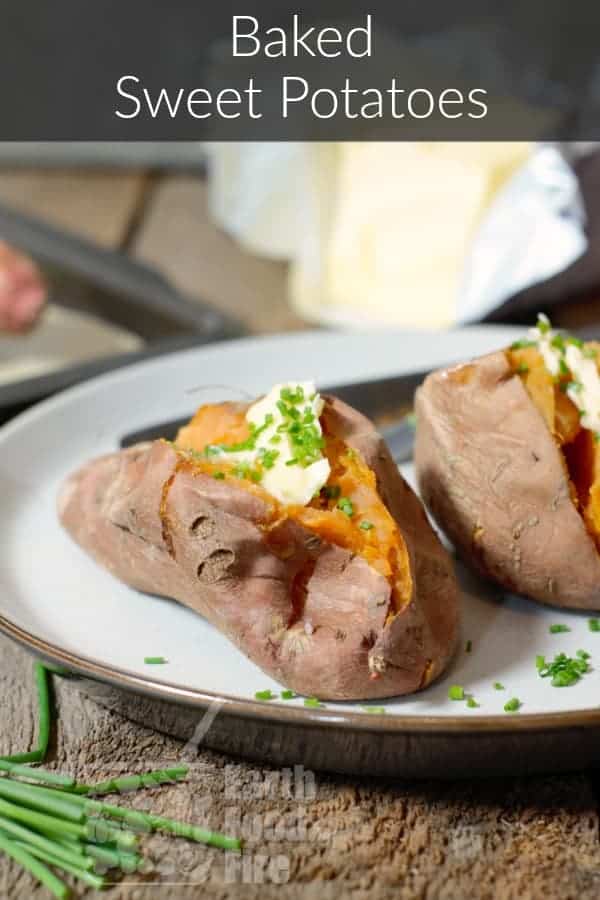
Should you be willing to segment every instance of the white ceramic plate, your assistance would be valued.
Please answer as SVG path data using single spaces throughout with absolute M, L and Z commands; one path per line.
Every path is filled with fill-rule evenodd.
M 70 662 L 74 669 L 168 699 L 220 696 L 234 702 L 236 710 L 256 711 L 255 691 L 280 688 L 199 616 L 176 603 L 140 594 L 117 582 L 82 552 L 60 528 L 55 513 L 56 492 L 64 477 L 86 460 L 116 448 L 123 434 L 190 413 L 199 404 L 243 391 L 255 396 L 279 380 L 314 378 L 322 385 L 387 376 L 467 358 L 509 343 L 515 336 L 514 328 L 486 327 L 443 333 L 380 333 L 342 335 L 322 332 L 234 341 L 182 352 L 119 370 L 67 391 L 20 416 L 0 431 L 0 492 L 3 516 L 0 549 L 0 627 L 48 657 Z M 508 718 L 502 707 L 511 696 L 521 699 L 520 723 L 531 714 L 566 713 L 597 709 L 600 702 L 600 635 L 589 632 L 586 616 L 544 608 L 526 600 L 503 596 L 461 571 L 465 599 L 462 647 L 446 676 L 421 694 L 383 702 L 388 714 L 378 728 L 391 728 L 398 716 L 442 724 L 463 716 L 467 730 L 483 717 Z M 592 671 L 569 689 L 556 689 L 539 677 L 535 665 L 535 654 L 573 653 L 580 648 L 591 652 Z M 287 716 L 292 707 L 305 716 L 342 714 L 372 719 L 358 704 L 328 704 L 325 711 L 308 710 L 298 700 L 267 703 L 270 717 Z M 480 703 L 478 710 L 448 699 L 448 685 L 461 683 Z M 145 656 L 166 656 L 167 666 L 144 665 Z M 549 625 L 562 622 L 571 629 L 568 633 L 550 634 Z M 473 642 L 470 654 L 464 650 L 467 640 Z M 494 689 L 495 681 L 504 684 L 504 691 Z

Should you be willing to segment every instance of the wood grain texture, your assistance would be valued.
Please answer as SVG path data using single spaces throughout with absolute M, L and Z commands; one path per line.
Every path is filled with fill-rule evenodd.
M 58 170 L 54 171 L 32 170 L 1 170 L 0 175 L 0 202 L 21 212 L 35 216 L 56 226 L 62 227 L 107 247 L 119 247 L 134 211 L 144 190 L 146 181 L 144 174 L 139 171 Z
M 200 178 L 188 176 L 171 176 L 158 184 L 132 247 L 134 255 L 162 270 L 184 293 L 208 302 L 240 319 L 254 333 L 270 333 L 301 328 L 306 324 L 290 309 L 287 300 L 287 269 L 283 263 L 260 258 L 247 252 L 216 226 L 209 215 L 207 183 Z
M 51 766 L 86 780 L 105 778 L 126 771 L 143 771 L 187 758 L 192 766 L 188 783 L 149 790 L 120 798 L 120 802 L 243 834 L 247 841 L 243 862 L 234 867 L 222 852 L 159 835 L 144 838 L 145 851 L 153 859 L 154 871 L 113 887 L 104 895 L 111 900 L 187 900 L 192 897 L 309 900 L 328 900 L 339 897 L 462 900 L 532 900 L 554 898 L 597 898 L 600 893 L 600 855 L 597 802 L 592 780 L 583 775 L 443 783 L 409 783 L 274 771 L 201 750 L 197 752 L 106 711 L 83 696 L 72 681 L 54 678 L 60 720 L 51 751 Z M 35 709 L 31 658 L 4 638 L 0 638 L 0 730 L 3 753 L 29 747 L 35 739 Z M 48 895 L 16 866 L 0 857 L 0 896 L 16 900 L 41 900 Z M 79 889 L 77 896 L 92 897 L 93 891 Z M 284 879 L 282 884 L 269 883 L 269 876 Z

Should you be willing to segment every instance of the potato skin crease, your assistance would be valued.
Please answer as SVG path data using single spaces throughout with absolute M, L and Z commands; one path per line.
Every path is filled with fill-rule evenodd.
M 470 566 L 507 589 L 557 607 L 600 610 L 600 558 L 595 543 L 573 501 L 566 462 L 543 417 L 530 398 L 518 374 L 514 374 L 504 352 L 498 351 L 469 363 L 432 373 L 418 390 L 416 399 L 417 427 L 415 462 L 420 493 L 429 511 Z
M 327 396 L 323 415 L 327 430 L 359 452 L 376 475 L 380 495 L 399 526 L 408 549 L 413 593 L 401 611 L 393 612 L 391 584 L 362 557 L 319 538 L 297 521 L 285 518 L 269 530 L 267 543 L 265 525 L 269 520 L 268 502 L 233 479 L 220 480 L 180 465 L 180 457 L 170 444 L 161 441 L 140 445 L 92 461 L 70 477 L 62 488 L 57 505 L 62 523 L 77 543 L 120 580 L 139 590 L 176 599 L 204 616 L 267 674 L 298 693 L 329 699 L 365 699 L 410 693 L 426 686 L 443 671 L 456 648 L 460 595 L 451 560 L 432 529 L 420 502 L 402 477 L 372 422 L 339 400 Z M 303 602 L 299 605 L 294 587 L 303 583 Z

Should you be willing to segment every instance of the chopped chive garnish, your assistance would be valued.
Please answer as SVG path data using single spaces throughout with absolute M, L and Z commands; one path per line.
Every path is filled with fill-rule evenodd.
M 526 339 L 519 339 L 511 344 L 510 347 L 511 350 L 523 349 L 536 346 L 536 342 L 534 340 Z
M 504 706 L 504 711 L 508 713 L 516 712 L 520 709 L 521 705 L 521 701 L 517 698 L 513 696 Z
M 294 698 L 297 696 L 294 691 L 286 689 L 281 692 L 281 699 L 285 700 L 289 700 Z
M 318 698 L 314 697 L 304 698 L 304 706 L 311 708 L 320 708 L 324 706 L 324 705 Z
M 277 695 L 273 693 L 269 688 L 265 690 L 257 691 L 255 694 L 255 699 L 263 701 L 267 701 L 269 700 L 276 699 Z
M 276 461 L 280 454 L 279 450 L 268 450 L 264 448 L 261 448 L 258 455 L 260 462 L 264 469 L 272 469 Z
M 365 712 L 371 714 L 380 715 L 386 713 L 385 707 L 379 706 L 362 706 L 361 709 Z
M 516 370 L 518 374 L 528 374 L 530 370 L 528 366 L 522 362 L 518 365 Z
M 539 313 L 537 319 L 537 327 L 541 334 L 545 334 L 549 332 L 551 328 L 551 323 L 548 317 L 544 313 Z
M 571 381 L 566 384 L 566 390 L 577 393 L 581 392 L 583 389 L 583 384 L 578 381 Z
M 536 668 L 539 670 L 543 669 L 546 667 L 546 663 L 545 656 L 541 655 L 537 655 L 536 658 Z
M 597 618 L 592 618 L 588 620 L 588 627 L 591 632 L 600 632 L 600 620 Z
M 472 708 L 479 708 L 479 705 L 472 696 L 468 696 L 467 699 L 467 707 Z
M 344 514 L 351 518 L 354 513 L 354 507 L 351 500 L 345 497 L 341 497 L 338 501 L 337 508 L 341 510 Z
M 222 471 L 217 471 L 213 473 L 213 478 L 219 480 L 224 480 L 225 478 L 225 473 Z
M 459 685 L 451 685 L 448 690 L 448 695 L 449 699 L 454 700 L 465 700 L 465 695 L 464 688 Z
M 297 405 L 304 401 L 305 397 L 303 387 L 299 384 L 295 390 L 287 387 L 282 388 L 280 392 L 280 396 L 282 400 L 293 405 Z
M 567 625 L 563 624 L 551 624 L 548 631 L 552 634 L 563 633 L 570 632 L 571 630 Z
M 500 691 L 505 690 L 505 688 L 503 684 L 497 681 L 493 685 L 495 690 Z
M 148 665 L 158 665 L 167 664 L 168 660 L 162 656 L 148 656 L 144 658 L 144 663 Z
M 373 529 L 374 527 L 373 523 L 367 520 L 362 520 L 359 525 L 360 529 L 364 531 L 369 531 Z
M 470 653 L 472 650 L 472 642 L 471 640 L 467 640 L 465 647 L 465 651 L 466 653 Z
M 578 682 L 583 675 L 590 671 L 590 666 L 588 661 L 591 656 L 584 651 L 578 651 L 576 657 L 572 658 L 563 653 L 558 654 L 550 664 L 544 660 L 543 666 L 536 663 L 540 677 L 551 677 L 551 684 L 555 687 L 565 687 L 570 686 Z

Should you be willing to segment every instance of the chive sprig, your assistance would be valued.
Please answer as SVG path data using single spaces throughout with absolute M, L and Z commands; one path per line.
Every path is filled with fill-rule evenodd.
M 240 839 L 188 823 L 106 802 L 99 798 L 107 794 L 136 791 L 140 789 L 178 782 L 187 777 L 187 766 L 176 766 L 140 774 L 118 777 L 93 784 L 79 783 L 72 777 L 32 765 L 44 762 L 47 752 L 52 722 L 48 671 L 38 662 L 35 668 L 39 712 L 37 748 L 33 751 L 0 757 L 0 851 L 18 863 L 60 900 L 67 900 L 71 890 L 56 872 L 64 873 L 97 890 L 107 886 L 107 881 L 97 869 L 136 873 L 144 863 L 138 845 L 141 834 L 158 831 L 229 851 L 240 851 Z

